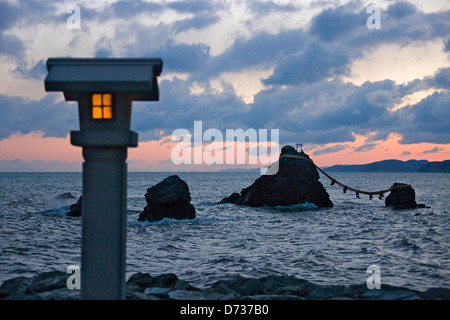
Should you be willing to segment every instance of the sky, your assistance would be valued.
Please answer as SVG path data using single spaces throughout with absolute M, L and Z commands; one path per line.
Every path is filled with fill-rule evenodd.
M 0 0 L 0 171 L 81 171 L 82 156 L 81 149 L 70 144 L 70 130 L 79 130 L 77 104 L 65 101 L 62 93 L 45 93 L 46 62 L 49 57 L 158 57 L 165 63 L 159 80 L 160 100 L 156 102 L 133 102 L 131 129 L 139 133 L 139 146 L 128 150 L 128 171 L 207 171 L 246 165 L 174 165 L 171 154 L 178 142 L 171 141 L 172 132 L 181 128 L 193 133 L 195 121 L 202 121 L 203 130 L 216 129 L 225 134 L 227 129 L 279 129 L 279 146 L 301 144 L 319 167 L 340 164 L 363 164 L 385 159 L 442 161 L 450 158 L 450 4 L 449 0 L 369 1 L 246 1 L 242 0 L 174 1 L 103 1 Z M 372 4 L 379 9 L 379 18 L 369 9 Z M 73 5 L 78 6 L 80 15 L 69 9 Z M 372 28 L 379 21 L 379 28 Z

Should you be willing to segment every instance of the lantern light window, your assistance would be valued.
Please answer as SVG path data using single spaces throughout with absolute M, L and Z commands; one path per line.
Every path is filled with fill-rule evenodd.
M 113 117 L 112 106 L 112 95 L 109 93 L 95 93 L 93 94 L 92 95 L 92 118 L 95 119 L 112 119 Z

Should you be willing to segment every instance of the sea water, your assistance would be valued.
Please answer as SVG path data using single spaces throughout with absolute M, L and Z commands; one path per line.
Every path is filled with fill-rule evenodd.
M 146 204 L 144 196 L 147 189 L 173 173 L 144 173 L 132 172 L 128 174 L 127 233 L 127 278 L 138 271 L 153 274 L 172 273 L 202 289 L 216 281 L 236 276 L 259 277 L 270 275 L 292 275 L 322 285 L 341 285 L 364 284 L 369 276 L 366 269 L 373 264 L 379 267 L 381 284 L 400 286 L 423 291 L 433 287 L 450 288 L 450 208 L 449 200 L 450 174 L 416 173 L 334 173 L 335 178 L 352 187 L 368 191 L 387 189 L 395 182 L 411 184 L 416 192 L 416 201 L 431 207 L 406 210 L 386 208 L 383 200 L 362 195 L 359 200 L 352 192 L 343 193 L 340 187 L 330 185 L 327 178 L 320 176 L 335 207 L 318 209 L 311 204 L 271 208 L 254 208 L 229 204 L 217 204 L 221 199 L 250 185 L 258 177 L 257 173 L 228 172 L 224 173 L 176 173 L 188 184 L 196 211 L 196 218 L 192 220 L 166 220 L 150 223 L 136 222 Z M 69 265 L 81 265 L 81 218 L 66 216 L 70 205 L 78 199 L 56 199 L 59 194 L 69 192 L 77 197 L 81 195 L 81 173 L 0 173 L 0 282 L 19 276 L 31 276 L 54 270 L 66 271 Z

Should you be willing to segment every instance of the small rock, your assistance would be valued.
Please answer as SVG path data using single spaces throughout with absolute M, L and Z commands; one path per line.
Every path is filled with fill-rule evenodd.
M 423 204 L 417 204 L 415 198 L 415 190 L 410 186 L 408 187 L 393 189 L 390 193 L 385 200 L 385 207 L 391 206 L 396 208 L 394 209 L 408 209 L 420 207 L 425 209 L 427 206 Z M 394 183 L 392 187 L 403 185 L 406 185 L 402 183 Z
M 80 290 L 73 289 L 75 290 L 69 290 L 66 286 L 66 288 L 51 290 L 53 291 L 42 292 L 38 295 L 36 296 L 40 299 L 47 300 L 81 300 L 80 291 Z
M 169 298 L 173 300 L 209 300 L 207 295 L 200 291 L 177 290 L 173 290 L 168 293 Z
M 32 279 L 25 277 L 21 276 L 5 281 L 0 288 L 3 291 L 8 293 L 8 295 L 26 295 L 31 293 L 31 285 Z
M 67 288 L 67 282 L 68 274 L 64 272 L 60 271 L 53 271 L 51 272 L 47 272 L 34 277 L 31 284 L 31 291 L 35 293 L 50 291 L 57 289 Z
M 69 213 L 67 213 L 67 216 L 76 217 L 80 217 L 82 213 L 81 211 L 82 209 L 82 196 L 80 196 L 80 197 L 76 203 L 71 205 Z
M 172 288 L 150 287 L 152 288 L 146 288 L 144 292 L 144 294 L 148 295 L 152 295 L 157 297 L 162 298 L 168 299 L 169 297 L 169 292 L 174 290 L 170 289 Z
M 435 299 L 450 300 L 450 289 L 448 288 L 431 288 L 425 292 L 427 299 Z

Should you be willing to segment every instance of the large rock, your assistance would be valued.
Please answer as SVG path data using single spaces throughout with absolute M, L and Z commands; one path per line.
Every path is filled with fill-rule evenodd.
M 223 199 L 218 203 L 233 203 L 239 205 L 246 205 L 254 207 L 269 206 L 267 207 L 282 206 L 288 206 L 307 202 L 315 204 L 318 207 L 334 207 L 330 199 L 328 194 L 323 186 L 319 181 L 319 174 L 313 163 L 306 160 L 295 158 L 280 158 L 278 172 L 272 175 L 263 175 L 256 180 L 252 185 L 242 190 L 240 194 L 235 193 Z M 309 159 L 309 156 L 303 152 L 298 152 L 291 146 L 284 146 L 281 151 L 281 155 L 298 155 Z M 276 168 L 276 163 L 270 167 Z
M 195 218 L 195 209 L 191 202 L 190 192 L 188 186 L 185 181 L 184 181 L 176 175 L 172 175 L 162 181 L 156 185 L 148 189 L 145 196 L 147 203 L 147 205 L 139 216 L 138 221 L 158 221 L 167 218 L 183 220 L 184 219 L 191 219 Z
M 427 206 L 423 204 L 417 204 L 415 198 L 415 190 L 411 187 L 405 187 L 401 188 L 393 189 L 390 193 L 385 200 L 385 206 L 391 206 L 397 209 L 409 209 L 418 207 L 423 208 Z M 406 185 L 403 183 L 394 183 L 392 187 L 403 185 Z

